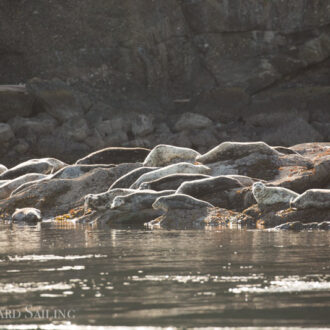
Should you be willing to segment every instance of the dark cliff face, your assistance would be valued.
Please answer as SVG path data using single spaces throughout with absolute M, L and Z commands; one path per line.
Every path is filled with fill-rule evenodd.
M 87 94 L 92 103 L 100 100 L 115 109 L 159 114 L 163 112 L 169 113 L 198 112 L 223 123 L 239 120 L 258 126 L 251 117 L 263 113 L 292 113 L 308 123 L 330 121 L 329 107 L 330 81 L 330 2 L 323 0 L 167 0 L 83 0 L 62 1 L 58 0 L 3 0 L 0 4 L 1 39 L 0 46 L 0 84 L 11 84 L 24 83 L 33 77 L 49 80 L 55 77 L 65 82 L 75 90 Z M 320 130 L 328 130 L 322 126 Z

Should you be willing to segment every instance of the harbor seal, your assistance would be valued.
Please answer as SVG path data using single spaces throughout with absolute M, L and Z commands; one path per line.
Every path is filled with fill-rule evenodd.
M 192 181 L 201 179 L 210 178 L 210 176 L 201 174 L 191 174 L 187 173 L 185 174 L 172 174 L 153 181 L 147 182 L 142 183 L 139 187 L 139 189 L 149 189 L 157 191 L 168 190 L 175 190 L 184 182 L 188 181 Z
M 140 176 L 144 174 L 152 171 L 158 169 L 157 167 L 142 167 L 135 169 L 117 179 L 110 187 L 110 189 L 121 188 L 129 188 Z
M 43 158 L 39 159 L 32 159 L 22 163 L 14 167 L 7 170 L 7 171 L 0 175 L 0 180 L 14 179 L 25 174 L 32 173 L 50 174 L 55 172 L 67 165 L 63 162 L 54 158 Z
M 193 163 L 198 155 L 199 157 L 200 155 L 198 152 L 190 148 L 178 147 L 170 145 L 161 144 L 153 148 L 145 160 L 143 164 L 145 166 L 149 166 L 160 167 L 170 165 L 175 163 L 184 162 L 189 162 Z
M 0 165 L 0 174 L 1 174 L 8 170 L 7 167 L 1 164 Z
M 170 190 L 158 192 L 150 190 L 143 190 L 145 191 L 140 191 L 129 194 L 125 196 L 119 196 L 115 197 L 111 205 L 111 209 L 119 210 L 127 212 L 132 212 L 139 211 L 145 209 L 152 209 L 152 205 L 157 198 L 162 196 L 166 196 L 174 193 L 174 190 Z
M 315 208 L 318 209 L 330 209 L 330 189 L 309 189 L 302 194 L 291 201 L 291 207 L 298 209 L 298 210 L 303 209 Z
M 92 153 L 83 158 L 78 160 L 75 164 L 115 164 L 128 163 L 143 162 L 149 153 L 151 149 L 141 148 L 134 148 L 114 147 L 110 147 Z
M 281 187 L 269 187 L 265 186 L 262 182 L 255 182 L 252 187 L 252 192 L 259 206 L 268 206 L 281 203 L 285 203 L 289 206 L 291 200 L 297 198 L 299 194 L 291 190 Z
M 84 205 L 85 213 L 88 209 L 97 210 L 104 210 L 110 208 L 111 205 L 114 198 L 118 196 L 123 196 L 136 192 L 136 190 L 130 189 L 124 189 L 119 188 L 115 189 L 111 189 L 105 192 L 97 194 L 89 194 L 84 197 Z
M 0 187 L 0 199 L 4 199 L 8 197 L 14 191 L 19 187 L 24 184 L 28 182 L 39 180 L 44 178 L 48 176 L 44 174 L 32 173 L 28 173 L 10 181 Z
M 41 211 L 35 208 L 31 208 L 27 207 L 28 208 L 21 208 L 20 210 L 18 207 L 12 215 L 12 220 L 15 221 L 35 222 L 37 222 L 41 221 Z
M 171 165 L 146 173 L 141 176 L 132 184 L 130 188 L 135 189 L 137 189 L 141 184 L 141 183 L 155 180 L 166 176 L 172 174 L 184 173 L 197 174 L 209 174 L 211 169 L 206 166 L 202 165 L 194 165 L 189 163 L 181 162 L 183 163 L 179 163 Z
M 182 194 L 170 194 L 172 195 L 164 196 L 160 197 L 156 199 L 152 206 L 155 209 L 159 209 L 165 212 L 176 209 L 182 210 L 185 209 L 191 209 L 210 208 L 214 207 L 212 204 L 195 198 L 188 195 Z

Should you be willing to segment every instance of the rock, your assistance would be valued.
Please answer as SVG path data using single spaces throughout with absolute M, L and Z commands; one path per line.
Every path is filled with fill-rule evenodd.
M 16 209 L 14 213 L 12 215 L 12 220 L 14 221 L 37 222 L 41 221 L 41 213 L 39 209 L 33 208 L 27 207 L 29 208 L 26 208 Z
M 182 194 L 173 194 L 163 197 L 159 197 L 152 205 L 155 210 L 159 210 L 164 214 L 150 222 L 146 225 L 152 228 L 179 228 L 181 229 L 195 227 L 200 227 L 204 225 L 203 220 L 207 215 L 208 209 L 213 208 L 213 205 L 204 201 L 199 200 L 190 196 Z
M 322 135 L 303 119 L 298 117 L 293 120 L 288 122 L 284 121 L 278 128 L 270 129 L 266 133 L 262 135 L 262 140 L 268 143 L 272 144 L 293 145 L 305 142 L 314 141 L 323 141 Z
M 168 145 L 159 145 L 154 147 L 151 151 L 146 158 L 144 162 L 144 166 L 151 166 L 158 167 L 165 166 L 181 162 L 189 162 L 193 163 L 198 155 L 199 156 L 201 155 L 194 150 L 187 148 L 179 147 Z
M 15 179 L 11 180 L 7 183 L 1 186 L 0 189 L 0 199 L 4 199 L 8 197 L 15 190 L 23 184 L 32 181 L 40 180 L 48 176 L 44 174 L 30 173 L 29 173 L 24 175 L 20 176 Z
M 65 131 L 68 137 L 74 141 L 79 142 L 85 142 L 88 138 L 90 131 L 87 121 L 83 118 L 74 118 L 69 120 L 68 120 L 61 126 L 60 130 Z
M 187 112 L 181 115 L 174 127 L 176 132 L 180 132 L 185 130 L 189 130 L 200 129 L 206 128 L 212 125 L 212 121 L 208 118 L 207 117 L 200 114 Z
M 188 181 L 192 181 L 202 179 L 208 178 L 211 176 L 200 174 L 173 174 L 166 176 L 149 182 L 145 182 L 140 185 L 138 189 L 149 189 L 157 191 L 168 190 L 174 190 L 178 189 L 180 185 L 184 182 Z
M 9 125 L 5 123 L 0 123 L 0 139 L 1 143 L 5 143 L 14 138 L 14 134 L 10 126 L 11 125 Z
M 244 190 L 243 185 L 236 179 L 225 176 L 220 176 L 197 180 L 189 182 L 189 181 L 182 183 L 175 193 L 180 194 L 185 194 L 201 200 L 206 201 L 218 207 L 237 210 L 242 210 L 246 208 L 252 204 L 250 198 L 250 203 L 246 203 L 245 196 L 250 190 Z
M 224 142 L 203 155 L 196 158 L 196 161 L 206 164 L 212 169 L 212 175 L 215 176 L 233 174 L 243 175 L 261 179 L 269 180 L 275 177 L 281 164 L 280 158 L 281 154 L 266 144 L 262 142 L 241 143 L 237 142 Z
M 97 210 L 103 210 L 110 209 L 112 203 L 115 197 L 120 196 L 125 196 L 136 192 L 138 191 L 131 189 L 127 189 L 117 188 L 115 189 L 110 189 L 107 191 L 102 193 L 96 194 L 89 194 L 84 197 L 85 203 L 84 201 L 84 205 L 85 213 L 88 209 Z
M 178 163 L 176 164 L 170 165 L 163 168 L 158 169 L 142 175 L 132 184 L 130 188 L 135 189 L 137 189 L 143 182 L 147 182 L 161 178 L 171 174 L 183 173 L 198 174 L 207 174 L 211 171 L 208 167 L 201 165 L 195 165 L 188 163 Z
M 24 85 L 0 85 L 0 122 L 6 122 L 12 118 L 16 116 L 30 116 L 33 112 L 33 108 L 34 98 L 26 92 L 26 89 Z
M 6 171 L 8 170 L 7 167 L 1 164 L 0 165 L 0 175 Z
M 63 123 L 72 118 L 81 116 L 83 114 L 83 110 L 80 108 L 75 96 L 69 86 L 62 81 L 56 78 L 51 80 L 44 80 L 37 78 L 33 78 L 27 82 L 26 87 L 28 93 L 37 99 L 43 109 L 53 117 L 59 121 L 59 122 Z
M 131 124 L 131 128 L 132 132 L 135 137 L 142 137 L 147 135 L 153 132 L 154 130 L 153 122 L 153 118 L 151 116 L 147 116 L 143 114 L 137 114 L 132 120 Z
M 321 230 L 330 230 L 330 221 L 325 221 L 318 224 L 318 229 Z
M 34 173 L 47 174 L 55 172 L 65 166 L 66 164 L 59 160 L 52 158 L 42 158 L 40 159 L 32 159 L 22 163 L 14 167 L 9 169 L 5 172 L 0 175 L 0 180 L 13 179 L 28 173 Z
M 299 221 L 296 221 L 292 222 L 288 222 L 275 227 L 274 229 L 277 230 L 290 230 L 299 231 L 304 229 L 304 225 Z
M 14 132 L 16 137 L 24 138 L 28 135 L 33 134 L 40 137 L 40 135 L 49 134 L 49 132 L 53 132 L 58 125 L 58 123 L 53 117 L 46 113 L 40 113 L 36 116 L 27 118 L 20 117 L 16 117 L 10 120 L 9 122 Z
M 288 189 L 280 187 L 269 187 L 265 186 L 262 182 L 257 182 L 253 184 L 252 190 L 253 194 L 258 204 L 259 208 L 267 207 L 271 207 L 279 204 L 283 204 L 283 208 L 287 208 L 290 206 L 290 202 L 299 196 L 297 193 Z
M 11 213 L 17 208 L 25 207 L 29 205 L 33 205 L 42 211 L 43 216 L 48 218 L 67 213 L 71 209 L 84 205 L 84 197 L 88 194 L 95 194 L 107 190 L 111 184 L 121 176 L 135 168 L 137 164 L 122 164 L 112 168 L 97 168 L 75 179 L 53 179 L 41 180 L 24 188 L 14 195 L 4 200 L 0 201 L 0 208 L 2 213 Z
M 121 188 L 128 188 L 141 176 L 146 173 L 148 173 L 157 169 L 159 168 L 155 167 L 141 167 L 136 169 L 135 169 L 128 173 L 124 175 L 117 180 L 111 185 L 110 189 Z
M 150 150 L 143 148 L 122 148 L 110 147 L 92 153 L 83 158 L 78 160 L 75 164 L 117 164 L 126 163 L 143 162 L 146 156 L 149 154 Z
M 296 198 L 291 201 L 291 207 L 295 208 L 299 210 L 308 209 L 312 208 L 313 209 L 330 209 L 330 189 L 309 189 L 302 194 L 297 196 Z
M 98 133 L 103 142 L 104 145 L 120 145 L 128 141 L 127 131 L 126 127 L 125 129 L 126 124 L 123 118 L 114 118 L 114 119 L 102 121 L 98 123 L 95 125 L 95 129 Z

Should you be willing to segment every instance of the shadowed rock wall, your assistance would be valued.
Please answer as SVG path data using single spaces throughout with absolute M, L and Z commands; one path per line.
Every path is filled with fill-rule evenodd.
M 262 139 L 273 144 L 291 144 L 318 139 L 327 140 L 330 135 L 330 2 L 326 0 L 215 0 L 71 0 L 67 1 L 53 0 L 3 0 L 0 4 L 0 71 L 0 84 L 12 84 L 25 83 L 35 76 L 45 80 L 60 79 L 75 93 L 89 127 L 93 131 L 97 120 L 111 120 L 114 116 L 132 113 L 144 114 L 165 120 L 171 134 L 177 133 L 172 129 L 179 113 L 197 112 L 213 120 L 214 126 L 209 131 L 213 132 L 213 141 L 224 139 L 251 140 Z M 127 128 L 127 138 L 118 139 L 117 144 L 135 142 L 140 136 Z M 176 137 L 177 144 L 189 144 L 199 148 L 198 142 L 188 136 L 185 142 Z M 35 115 L 43 109 L 36 106 L 30 113 Z M 102 146 L 96 142 L 86 149 Z M 162 135 L 170 135 L 163 126 Z M 87 135 L 96 139 L 95 133 Z M 283 123 L 290 126 L 283 129 Z M 82 138 L 79 143 L 87 143 Z M 44 153 L 39 150 L 36 155 Z

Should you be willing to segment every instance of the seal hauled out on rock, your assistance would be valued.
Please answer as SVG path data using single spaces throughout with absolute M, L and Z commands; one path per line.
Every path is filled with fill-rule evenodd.
M 318 209 L 330 209 L 330 189 L 309 189 L 302 194 L 298 196 L 298 197 L 291 201 L 291 207 L 298 209 L 298 210 L 303 209 L 315 208 Z
M 201 156 L 198 152 L 192 149 L 187 148 L 161 144 L 154 147 L 145 160 L 143 166 L 157 166 L 159 167 L 181 162 L 194 162 L 197 156 Z
M 198 180 L 207 178 L 211 178 L 210 177 L 209 175 L 199 174 L 183 174 L 179 173 L 181 174 L 173 174 L 163 177 L 159 179 L 147 182 L 142 183 L 139 187 L 139 189 L 149 189 L 159 191 L 172 189 L 174 190 L 178 188 L 183 182 L 190 181 Z
M 158 192 L 150 190 L 139 191 L 125 196 L 119 196 L 115 197 L 111 205 L 111 209 L 114 209 L 128 212 L 132 212 L 145 209 L 152 209 L 152 205 L 156 199 L 162 196 L 166 196 L 174 193 L 174 190 L 170 190 Z
M 130 188 L 135 189 L 139 187 L 141 183 L 155 180 L 168 175 L 173 174 L 181 173 L 202 174 L 209 174 L 210 172 L 210 168 L 206 166 L 202 165 L 195 165 L 188 163 L 183 162 L 181 163 L 173 164 L 148 173 L 146 173 L 139 177 Z
M 12 215 L 12 220 L 15 221 L 37 222 L 41 221 L 41 211 L 35 208 L 23 208 L 19 209 L 16 209 L 14 213 Z
M 299 196 L 299 194 L 291 190 L 281 187 L 269 187 L 265 186 L 262 182 L 257 182 L 253 184 L 252 189 L 253 194 L 259 206 L 268 206 L 281 203 L 289 204 L 291 200 Z
M 177 209 L 179 210 L 188 209 L 193 209 L 209 207 L 211 208 L 215 206 L 209 203 L 184 194 L 170 194 L 172 195 L 164 196 L 160 197 L 156 199 L 152 206 L 155 209 L 159 209 L 165 211 Z
M 84 197 L 85 202 L 84 205 L 85 213 L 88 209 L 97 210 L 104 210 L 110 207 L 114 198 L 118 196 L 123 196 L 136 192 L 136 190 L 131 189 L 127 189 L 115 188 L 117 189 L 112 189 L 100 194 L 89 194 Z

